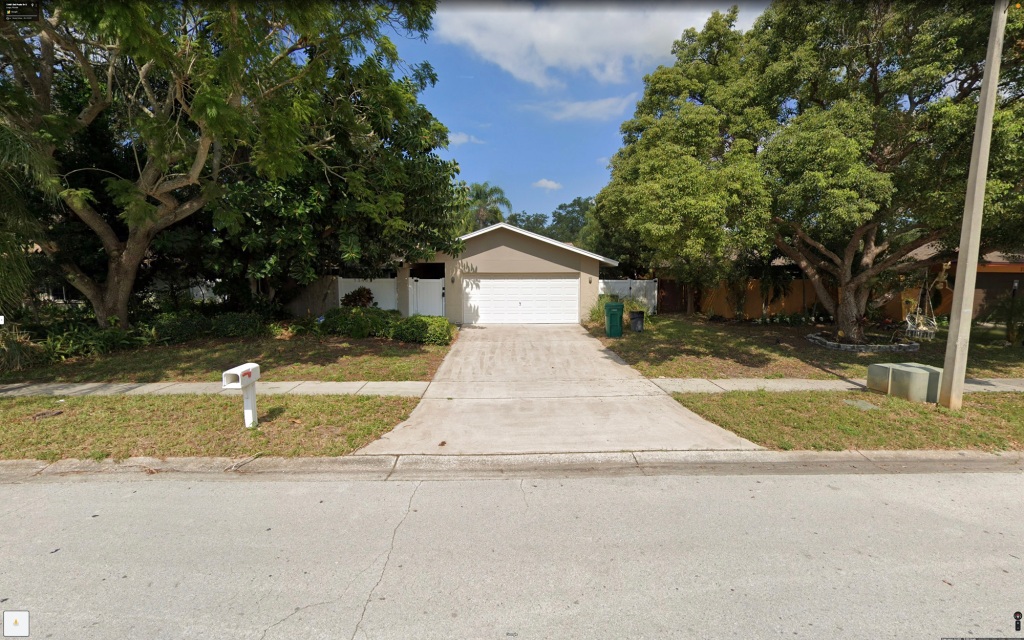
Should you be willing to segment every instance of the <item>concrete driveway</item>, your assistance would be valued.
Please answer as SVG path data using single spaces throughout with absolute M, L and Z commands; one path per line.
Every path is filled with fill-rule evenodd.
M 475 325 L 462 327 L 457 341 L 408 420 L 355 454 L 471 454 L 689 450 L 759 449 L 754 444 L 707 421 L 688 410 L 601 345 L 579 325 Z

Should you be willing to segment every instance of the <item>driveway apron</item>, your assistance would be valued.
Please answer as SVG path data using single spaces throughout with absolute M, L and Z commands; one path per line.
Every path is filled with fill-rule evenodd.
M 578 325 L 466 325 L 409 419 L 377 441 L 358 451 L 356 455 L 558 453 L 669 450 L 729 450 L 761 448 L 689 411 L 603 346 Z

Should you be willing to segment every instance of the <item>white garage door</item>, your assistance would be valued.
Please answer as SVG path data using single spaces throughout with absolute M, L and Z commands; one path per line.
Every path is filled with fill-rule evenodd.
M 575 323 L 579 322 L 579 278 L 535 277 L 487 277 L 465 278 L 463 282 L 463 318 L 465 323 L 498 324 Z

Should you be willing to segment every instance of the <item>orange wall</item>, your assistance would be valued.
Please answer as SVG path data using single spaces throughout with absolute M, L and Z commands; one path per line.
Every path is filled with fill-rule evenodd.
M 776 298 L 769 307 L 768 314 L 787 314 L 800 313 L 814 304 L 817 299 L 817 295 L 810 281 L 799 279 L 792 282 L 789 295 L 782 298 Z M 702 312 L 708 315 L 719 315 L 728 318 L 734 318 L 734 311 L 727 287 L 723 284 L 711 291 L 706 290 L 702 300 Z M 762 302 L 758 279 L 748 281 L 744 312 L 748 319 L 762 317 Z
M 793 281 L 790 293 L 783 299 L 775 299 L 769 307 L 769 314 L 787 314 L 800 313 L 814 304 L 817 299 L 817 295 L 810 281 L 799 279 Z M 723 284 L 713 290 L 705 290 L 702 300 L 702 312 L 708 315 L 718 315 L 728 318 L 734 318 L 734 312 L 726 286 Z M 904 296 L 916 301 L 920 293 L 920 287 L 905 290 L 901 295 L 885 304 L 883 308 L 883 316 L 898 322 L 905 319 L 906 313 L 903 308 L 903 300 Z M 762 306 L 758 280 L 750 280 L 747 285 L 747 295 L 744 308 L 744 313 L 748 319 L 758 318 L 762 316 Z M 949 315 L 952 303 L 952 288 L 946 287 L 942 292 L 942 303 L 934 310 L 936 315 Z M 819 305 L 820 313 L 825 311 Z

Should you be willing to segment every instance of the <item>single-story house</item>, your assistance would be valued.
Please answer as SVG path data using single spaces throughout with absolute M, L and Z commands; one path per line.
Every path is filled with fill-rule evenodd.
M 288 307 L 296 315 L 317 314 L 337 305 L 342 295 L 358 286 L 368 286 L 375 291 L 375 299 L 382 308 L 396 308 L 405 316 L 417 314 L 445 316 L 456 324 L 488 323 L 493 324 L 578 323 L 599 298 L 599 265 L 617 266 L 616 261 L 505 223 L 498 223 L 462 236 L 464 250 L 458 257 L 438 252 L 431 261 L 399 264 L 396 278 L 365 282 L 336 278 L 324 278 L 311 286 Z

